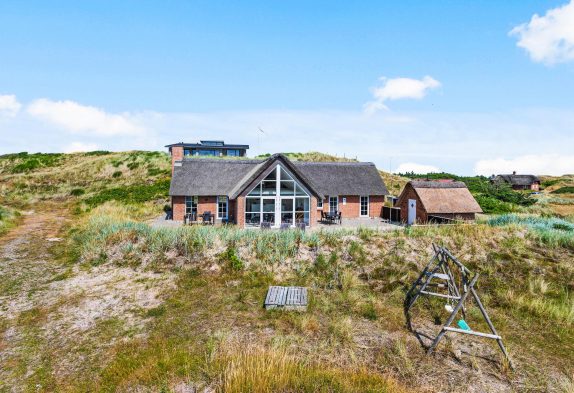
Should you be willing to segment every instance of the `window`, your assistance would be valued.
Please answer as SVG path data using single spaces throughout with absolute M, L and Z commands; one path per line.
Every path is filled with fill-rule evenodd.
M 245 220 L 246 226 L 258 227 L 263 222 L 269 223 L 273 226 L 278 227 L 282 224 L 288 224 L 292 226 L 303 221 L 307 225 L 309 225 L 310 216 L 309 212 L 310 208 L 310 199 L 309 195 L 306 191 L 285 169 L 278 165 L 257 185 L 248 193 L 245 199 Z
M 226 151 L 228 157 L 229 156 L 236 156 L 236 157 L 240 156 L 240 150 L 234 149 L 230 149 Z
M 369 216 L 369 197 L 367 196 L 361 196 L 360 199 L 360 216 L 366 217 L 364 216 Z
M 185 199 L 185 204 L 186 208 L 185 212 L 187 216 L 188 215 L 190 214 L 195 216 L 197 215 L 197 211 L 198 197 L 196 196 L 186 196 Z
M 331 196 L 333 197 L 329 197 L 329 212 L 334 213 L 334 212 L 338 212 L 338 197 L 336 196 Z
M 197 150 L 197 155 L 202 156 L 218 156 L 220 155 L 220 151 L 218 150 L 207 150 L 203 149 L 201 150 Z
M 317 209 L 323 209 L 323 199 L 317 199 Z
M 218 207 L 217 212 L 217 218 L 223 219 L 228 217 L 228 200 L 227 196 L 218 196 L 217 199 L 217 203 Z

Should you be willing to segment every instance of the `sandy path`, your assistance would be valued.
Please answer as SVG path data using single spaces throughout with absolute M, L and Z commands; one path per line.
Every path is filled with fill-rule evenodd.
M 68 262 L 58 256 L 64 244 L 61 239 L 66 236 L 66 228 L 72 219 L 65 206 L 53 204 L 38 205 L 36 212 L 25 216 L 22 223 L 0 239 L 0 391 L 55 391 L 69 376 L 102 363 L 97 357 L 118 340 L 124 337 L 145 334 L 146 310 L 160 305 L 164 294 L 172 288 L 174 276 L 169 273 L 154 273 L 119 267 L 109 264 L 93 267 Z

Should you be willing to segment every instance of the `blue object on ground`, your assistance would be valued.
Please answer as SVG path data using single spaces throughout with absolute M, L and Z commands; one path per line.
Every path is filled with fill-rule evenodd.
M 461 320 L 458 321 L 457 324 L 461 329 L 469 331 L 472 330 L 469 326 L 465 321 L 461 319 Z

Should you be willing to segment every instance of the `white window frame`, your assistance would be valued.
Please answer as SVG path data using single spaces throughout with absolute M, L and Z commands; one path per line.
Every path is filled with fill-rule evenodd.
M 229 201 L 227 196 L 217 196 L 217 218 L 220 219 L 226 219 L 228 218 L 229 208 Z M 225 198 L 225 216 L 221 216 L 220 213 L 220 206 L 219 206 L 221 199 Z
M 329 208 L 328 212 L 330 213 L 334 211 L 333 210 L 331 207 L 331 199 L 333 199 L 336 201 L 335 206 L 335 212 L 337 212 L 340 210 L 338 209 L 339 203 L 339 196 L 329 196 L 329 200 L 328 198 L 329 204 Z
M 244 215 L 251 214 L 260 214 L 260 223 L 263 219 L 263 199 L 272 199 L 275 201 L 274 222 L 274 227 L 280 227 L 281 215 L 281 201 L 284 199 L 289 199 L 293 201 L 292 218 L 291 227 L 296 227 L 296 215 L 299 214 L 308 215 L 307 226 L 311 225 L 311 215 L 310 211 L 311 207 L 311 196 L 306 189 L 301 183 L 291 172 L 281 165 L 277 165 L 273 170 L 276 174 L 275 183 L 275 195 L 263 195 L 262 188 L 260 189 L 259 196 L 250 196 L 249 194 L 258 187 L 262 187 L 262 183 L 264 182 L 266 177 L 259 182 L 253 189 L 246 194 L 245 199 L 245 208 Z M 281 195 L 281 181 L 294 182 L 294 188 L 293 195 Z M 246 206 L 249 199 L 260 199 L 260 212 L 248 211 Z M 297 202 L 296 204 L 298 198 L 307 199 L 308 203 L 307 202 L 308 210 L 296 210 Z M 284 172 L 291 180 L 281 179 L 281 172 Z M 258 226 L 249 225 L 245 225 L 246 228 L 252 228 Z M 297 194 L 297 190 L 301 190 L 304 193 L 300 195 Z
M 370 197 L 368 196 L 360 196 L 359 211 L 359 216 L 362 217 L 369 217 L 370 215 Z M 362 206 L 363 198 L 366 198 L 367 202 L 367 211 L 366 215 L 363 215 L 362 212 Z
M 323 209 L 323 199 L 319 198 L 317 200 L 317 209 Z
M 193 213 L 194 208 L 193 206 L 195 202 L 195 211 L 196 215 L 197 215 L 199 200 L 198 196 L 185 196 L 185 215 Z M 188 201 L 190 205 L 190 208 L 189 206 L 190 211 L 188 213 Z

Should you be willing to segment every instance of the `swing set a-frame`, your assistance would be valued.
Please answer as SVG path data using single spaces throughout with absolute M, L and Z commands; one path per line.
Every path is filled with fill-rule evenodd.
M 448 249 L 433 244 L 434 255 L 407 293 L 404 305 L 408 328 L 412 331 L 410 311 L 417 299 L 421 296 L 428 296 L 446 299 L 447 303 L 445 308 L 450 314 L 437 336 L 432 339 L 432 343 L 427 349 L 427 353 L 432 353 L 446 333 L 456 333 L 476 336 L 496 340 L 499 347 L 511 368 L 514 368 L 501 338 L 497 332 L 484 307 L 477 293 L 475 286 L 479 277 L 479 273 L 473 273 L 450 253 Z M 489 328 L 491 333 L 485 333 L 472 330 L 466 322 L 466 305 L 469 295 L 473 298 Z M 460 311 L 463 317 L 457 322 L 458 328 L 451 326 Z

